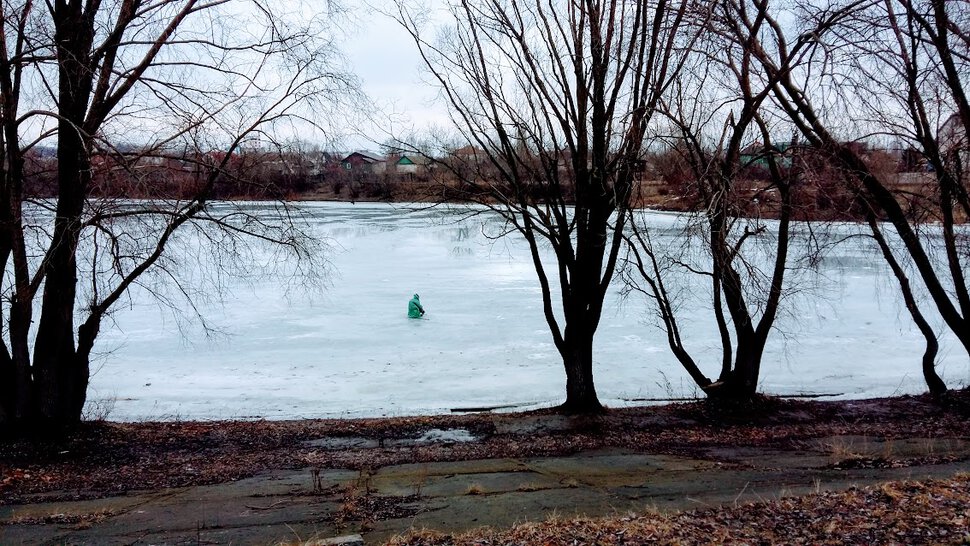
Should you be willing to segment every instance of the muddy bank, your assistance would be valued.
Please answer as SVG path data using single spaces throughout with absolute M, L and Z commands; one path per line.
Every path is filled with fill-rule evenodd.
M 140 540 L 170 544 L 204 538 L 213 543 L 262 543 L 359 531 L 371 543 L 416 526 L 459 532 L 483 525 L 506 527 L 523 520 L 536 521 L 552 515 L 607 515 L 645 509 L 678 510 L 797 495 L 904 479 L 948 478 L 970 471 L 970 428 L 960 396 L 943 406 L 924 396 L 887 399 L 839 402 L 764 400 L 752 406 L 726 408 L 701 402 L 614 410 L 600 416 L 572 417 L 545 411 L 515 414 L 481 414 L 390 419 L 266 422 L 88 424 L 66 441 L 54 443 L 6 441 L 0 454 L 0 542 L 128 543 Z

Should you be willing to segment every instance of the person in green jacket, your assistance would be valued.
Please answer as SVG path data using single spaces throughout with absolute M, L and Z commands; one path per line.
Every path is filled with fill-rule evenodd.
M 420 302 L 418 294 L 414 294 L 408 305 L 408 316 L 411 318 L 421 318 L 425 313 L 423 307 Z

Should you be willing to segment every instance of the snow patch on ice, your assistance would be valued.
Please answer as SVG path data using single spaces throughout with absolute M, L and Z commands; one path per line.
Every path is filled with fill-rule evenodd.
M 431 429 L 427 431 L 416 440 L 419 443 L 461 443 L 477 441 L 479 438 L 465 429 Z

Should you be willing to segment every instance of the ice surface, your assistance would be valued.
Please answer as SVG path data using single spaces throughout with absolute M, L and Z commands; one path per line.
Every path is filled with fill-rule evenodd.
M 491 239 L 501 226 L 480 216 L 462 221 L 442 211 L 416 211 L 403 205 L 313 203 L 305 205 L 321 238 L 330 241 L 334 275 L 324 292 L 303 291 L 268 278 L 254 285 L 239 280 L 222 303 L 203 302 L 201 310 L 209 323 L 226 334 L 209 337 L 197 322 L 181 328 L 142 291 L 135 290 L 131 304 L 118 309 L 104 329 L 96 348 L 103 356 L 93 364 L 89 412 L 109 411 L 109 420 L 257 418 L 279 419 L 350 416 L 389 416 L 448 412 L 451 408 L 514 405 L 529 407 L 561 403 L 566 378 L 543 316 L 539 289 L 526 246 L 515 236 Z M 919 368 L 924 343 L 905 312 L 878 256 L 850 243 L 829 254 L 821 264 L 821 280 L 795 279 L 819 297 L 797 297 L 781 320 L 765 354 L 760 389 L 770 393 L 839 393 L 855 398 L 924 391 Z M 594 370 L 599 397 L 606 405 L 626 405 L 629 399 L 691 396 L 697 391 L 668 349 L 651 310 L 635 296 L 625 300 L 612 292 L 596 337 Z M 705 297 L 703 288 L 693 287 L 683 293 L 686 342 L 707 374 L 716 377 L 720 359 L 716 332 L 706 313 L 695 308 Z M 968 359 L 949 336 L 942 339 L 940 371 L 952 386 L 968 383 Z M 676 244 L 682 216 L 654 213 L 650 218 L 661 240 Z M 407 319 L 407 301 L 417 292 L 428 313 L 423 320 Z

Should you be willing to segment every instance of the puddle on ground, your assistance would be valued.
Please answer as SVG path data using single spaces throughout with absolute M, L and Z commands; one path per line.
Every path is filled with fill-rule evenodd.
M 307 441 L 304 445 L 330 451 L 353 449 L 370 449 L 382 447 L 409 447 L 436 444 L 452 444 L 478 441 L 482 438 L 465 429 L 459 428 L 453 429 L 430 429 L 417 438 L 395 438 L 387 439 L 382 442 L 377 439 L 359 436 L 326 437 Z

